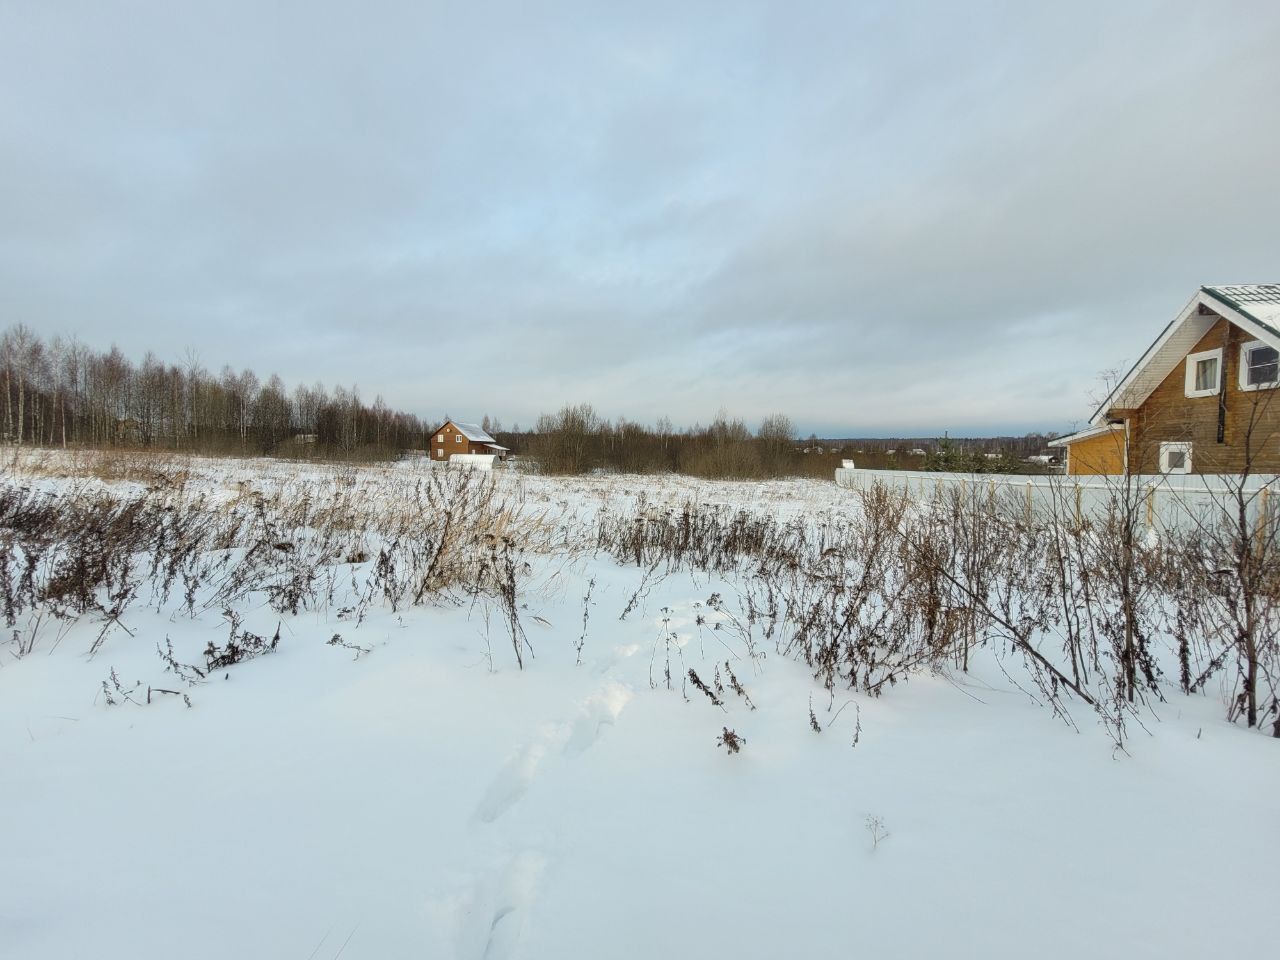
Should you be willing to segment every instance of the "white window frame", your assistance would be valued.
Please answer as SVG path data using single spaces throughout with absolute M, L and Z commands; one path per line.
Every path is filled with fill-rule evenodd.
M 444 443 L 444 434 L 442 433 L 437 435 L 437 443 Z
M 455 443 L 462 443 L 464 438 L 460 433 L 455 436 Z
M 1192 443 L 1183 441 L 1168 441 L 1160 443 L 1159 464 L 1161 473 L 1168 475 L 1190 474 L 1192 469 Z M 1168 454 L 1180 451 L 1185 454 L 1184 465 L 1180 468 L 1174 469 L 1170 467 Z
M 1219 394 L 1223 376 L 1223 349 L 1221 347 L 1211 350 L 1188 354 L 1186 358 L 1184 389 L 1185 397 L 1192 398 L 1214 396 Z M 1196 390 L 1196 368 L 1199 363 L 1209 359 L 1217 360 L 1217 381 L 1212 389 Z
M 1275 349 L 1272 344 L 1259 340 L 1254 340 L 1241 345 L 1238 380 L 1240 391 L 1254 391 L 1268 389 L 1274 389 L 1280 385 L 1280 379 L 1264 383 L 1254 384 L 1248 384 L 1249 357 L 1251 352 L 1259 347 Z

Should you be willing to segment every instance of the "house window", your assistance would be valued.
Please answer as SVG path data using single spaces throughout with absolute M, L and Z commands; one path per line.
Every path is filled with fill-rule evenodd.
M 1249 391 L 1275 388 L 1280 377 L 1280 352 L 1275 348 L 1261 341 L 1252 341 L 1241 346 L 1241 354 L 1239 383 L 1240 389 Z
M 455 436 L 455 442 L 458 443 L 462 443 L 464 438 L 461 434 Z
M 1185 396 L 1189 398 L 1218 395 L 1220 389 L 1222 360 L 1223 352 L 1221 348 L 1189 354 L 1186 359 L 1185 386 Z
M 1160 446 L 1160 471 L 1164 474 L 1189 474 L 1191 470 L 1192 444 L 1188 442 L 1162 442 Z
M 440 433 L 437 437 L 437 442 L 439 443 L 443 443 L 444 441 L 444 435 Z

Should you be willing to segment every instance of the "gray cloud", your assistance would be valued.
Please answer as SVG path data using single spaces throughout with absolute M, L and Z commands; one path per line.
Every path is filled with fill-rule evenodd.
M 1272 3 L 1080 5 L 1046 11 L 1021 4 L 651 4 L 626 13 L 592 4 L 295 4 L 15 3 L 0 5 L 0 320 L 176 360 L 191 346 L 210 367 L 230 363 L 298 381 L 351 382 L 425 416 L 488 412 L 521 423 L 564 402 L 590 401 L 608 416 L 706 422 L 722 405 L 750 420 L 777 409 L 818 432 L 1053 429 L 1083 415 L 1096 373 L 1137 355 L 1200 283 L 1276 280 L 1280 70 L 1273 65 L 1280 15 Z

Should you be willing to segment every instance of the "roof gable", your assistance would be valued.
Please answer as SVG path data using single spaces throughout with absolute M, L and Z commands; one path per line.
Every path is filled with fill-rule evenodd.
M 469 441 L 482 443 L 496 443 L 495 438 L 491 436 L 478 425 L 448 419 L 436 432 L 442 431 L 445 426 L 451 425 Z
M 1108 411 L 1114 408 L 1134 409 L 1142 405 L 1156 388 L 1185 358 L 1221 317 L 1255 337 L 1280 350 L 1280 285 L 1275 284 L 1203 286 L 1168 326 L 1098 408 L 1089 423 L 1098 427 L 1106 422 Z

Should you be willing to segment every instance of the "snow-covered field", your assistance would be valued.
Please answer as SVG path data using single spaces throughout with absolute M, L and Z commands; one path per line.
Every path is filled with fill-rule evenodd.
M 647 476 L 571 480 L 494 473 L 495 494 L 509 510 L 512 535 L 539 540 L 522 562 L 519 619 L 528 641 L 522 670 L 502 610 L 491 598 L 372 603 L 358 584 L 376 564 L 375 549 L 337 564 L 320 602 L 290 613 L 249 592 L 224 611 L 214 577 L 189 605 L 180 583 L 167 599 L 142 593 L 108 624 L 101 613 L 40 624 L 29 653 L 32 619 L 19 616 L 12 641 L 0 645 L 0 958 L 1262 957 L 1279 943 L 1280 743 L 1226 723 L 1215 696 L 1182 696 L 1142 711 L 1143 729 L 1119 752 L 1088 708 L 1072 709 L 1077 730 L 1032 699 L 1016 658 L 977 655 L 969 672 L 925 671 L 876 698 L 837 689 L 832 698 L 806 665 L 733 629 L 733 578 L 688 570 L 646 578 L 592 545 L 594 517 L 644 500 L 652 509 L 723 503 L 752 513 L 818 523 L 859 509 L 833 482 L 709 483 Z M 102 477 L 92 458 L 50 457 L 9 466 L 0 483 L 69 502 L 105 491 L 200 500 L 200 510 L 252 513 L 255 498 L 306 501 L 319 510 L 331 496 L 355 513 L 384 499 L 408 503 L 419 468 L 326 468 L 273 462 L 175 461 L 133 477 L 126 463 Z M 241 632 L 279 641 L 274 651 L 210 671 L 205 649 Z M 190 686 L 168 668 L 156 649 L 171 642 L 174 659 L 208 675 Z M 726 728 L 746 741 L 734 755 L 716 744 Z M 184 473 L 181 494 L 164 494 L 164 475 Z

